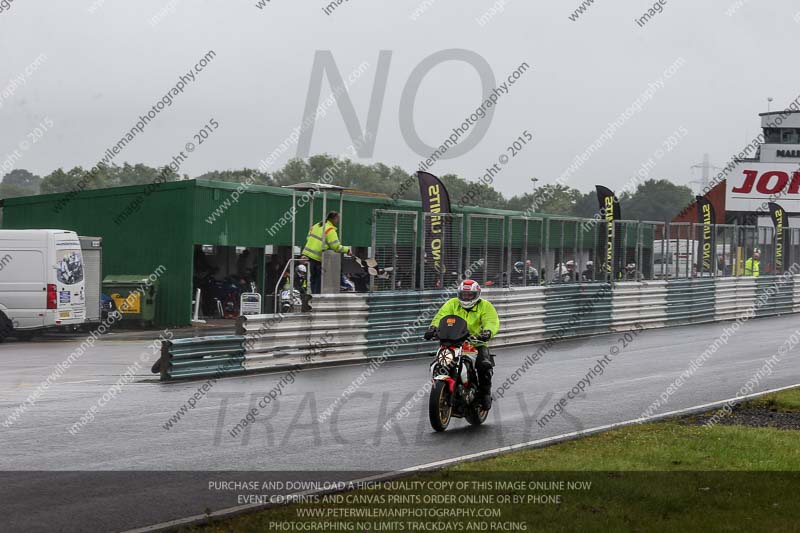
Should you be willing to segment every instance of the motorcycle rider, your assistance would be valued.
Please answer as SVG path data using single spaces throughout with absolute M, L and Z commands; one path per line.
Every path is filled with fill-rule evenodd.
M 523 286 L 527 285 L 525 264 L 521 261 L 515 262 L 513 267 L 512 282 L 514 285 L 518 285 Z
M 301 294 L 306 294 L 308 289 L 307 282 L 307 266 L 299 263 L 295 269 L 294 284 L 293 288 Z M 284 291 L 290 289 L 291 282 L 288 273 L 285 276 L 285 282 L 283 287 Z
M 636 281 L 641 281 L 643 278 L 643 274 L 636 268 L 637 266 L 635 262 L 631 262 L 626 265 L 624 272 L 619 274 L 620 279 Z
M 481 286 L 473 280 L 467 279 L 460 283 L 456 297 L 445 302 L 436 314 L 424 336 L 426 340 L 432 339 L 436 334 L 438 324 L 441 319 L 449 315 L 455 315 L 464 319 L 467 323 L 470 334 L 479 340 L 474 343 L 478 351 L 476 362 L 476 370 L 478 377 L 479 392 L 481 404 L 484 409 L 490 409 L 492 401 L 491 392 L 491 382 L 494 364 L 493 355 L 489 354 L 488 341 L 498 333 L 500 326 L 499 318 L 495 307 L 488 301 L 481 298 Z
M 588 260 L 585 265 L 585 270 L 581 273 L 581 277 L 582 281 L 594 281 L 595 277 L 594 266 L 593 261 Z
M 563 278 L 565 282 L 573 282 L 577 281 L 577 277 L 578 273 L 575 269 L 575 264 L 574 260 L 568 260 L 566 263 L 566 273 Z

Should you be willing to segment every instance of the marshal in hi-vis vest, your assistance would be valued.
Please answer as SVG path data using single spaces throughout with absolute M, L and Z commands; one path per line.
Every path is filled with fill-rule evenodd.
M 332 222 L 326 220 L 324 231 L 320 223 L 314 224 L 309 231 L 306 243 L 304 248 L 302 254 L 310 259 L 321 262 L 322 252 L 326 249 L 330 249 L 338 253 L 349 253 L 349 247 L 345 246 L 340 243 L 336 227 Z

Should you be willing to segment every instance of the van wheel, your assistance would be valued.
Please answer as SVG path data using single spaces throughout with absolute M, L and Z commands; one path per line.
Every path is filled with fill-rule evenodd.
M 13 322 L 0 310 L 0 342 L 11 335 L 13 331 Z

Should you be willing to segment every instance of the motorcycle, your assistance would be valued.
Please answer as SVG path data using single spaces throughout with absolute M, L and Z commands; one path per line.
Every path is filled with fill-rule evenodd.
M 280 304 L 281 314 L 286 314 L 292 312 L 297 309 L 300 309 L 302 305 L 302 299 L 300 291 L 293 289 L 291 290 L 285 289 L 280 292 Z
M 473 344 L 477 339 L 471 337 L 466 320 L 454 315 L 449 315 L 441 319 L 438 326 L 437 335 L 440 346 L 430 367 L 433 383 L 429 400 L 429 417 L 431 425 L 436 432 L 446 431 L 452 417 L 465 418 L 470 425 L 481 425 L 488 417 L 488 410 L 482 408 L 478 392 L 478 382 L 475 364 L 478 351 Z

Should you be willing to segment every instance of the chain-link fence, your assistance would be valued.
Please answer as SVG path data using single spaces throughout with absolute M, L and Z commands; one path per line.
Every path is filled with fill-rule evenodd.
M 417 262 L 416 258 L 418 246 L 418 216 L 417 212 L 387 210 L 376 210 L 372 230 L 372 254 L 379 268 L 378 275 L 371 276 L 371 291 L 400 290 L 410 290 L 416 288 Z
M 511 217 L 509 223 L 507 270 L 511 287 L 537 285 L 541 283 L 540 274 L 543 270 L 544 249 L 546 220 L 541 218 L 517 217 Z
M 465 265 L 469 266 L 472 278 L 486 286 L 509 286 L 508 272 L 504 267 L 505 230 L 506 220 L 503 216 L 481 215 L 466 215 L 466 256 Z
M 634 221 L 614 221 L 614 245 L 613 272 L 615 280 L 621 280 L 638 281 L 644 279 L 644 275 L 641 269 L 642 261 L 641 253 L 642 247 L 640 229 L 641 223 Z
M 715 275 L 728 277 L 736 275 L 737 255 L 737 233 L 735 225 L 719 224 L 714 226 L 715 258 Z
M 638 269 L 642 274 L 642 278 L 647 280 L 658 279 L 663 279 L 662 271 L 663 259 L 666 255 L 666 246 L 665 237 L 667 233 L 667 224 L 662 222 L 657 222 L 645 221 L 640 223 L 639 233 L 640 243 L 638 246 L 639 250 L 639 264 Z
M 607 233 L 607 226 L 606 221 L 591 219 L 567 218 L 547 219 L 545 255 L 547 266 L 542 269 L 542 278 L 545 282 L 556 283 L 572 283 L 584 281 L 597 281 L 604 278 L 601 268 L 605 254 L 604 239 Z
M 796 264 L 800 265 L 800 228 L 784 228 L 784 237 L 780 247 L 782 268 L 779 273 L 784 273 L 788 271 Z
M 670 279 L 722 276 L 751 276 L 783 273 L 800 260 L 800 228 L 784 228 L 779 235 L 773 227 L 714 224 L 616 221 L 610 226 L 605 220 L 561 217 L 506 217 L 498 215 L 418 213 L 411 211 L 377 211 L 372 232 L 373 257 L 383 275 L 373 276 L 371 287 L 374 291 L 423 289 L 430 290 L 454 285 L 464 277 L 465 268 L 471 277 L 486 286 L 512 287 L 543 284 L 603 281 Z

